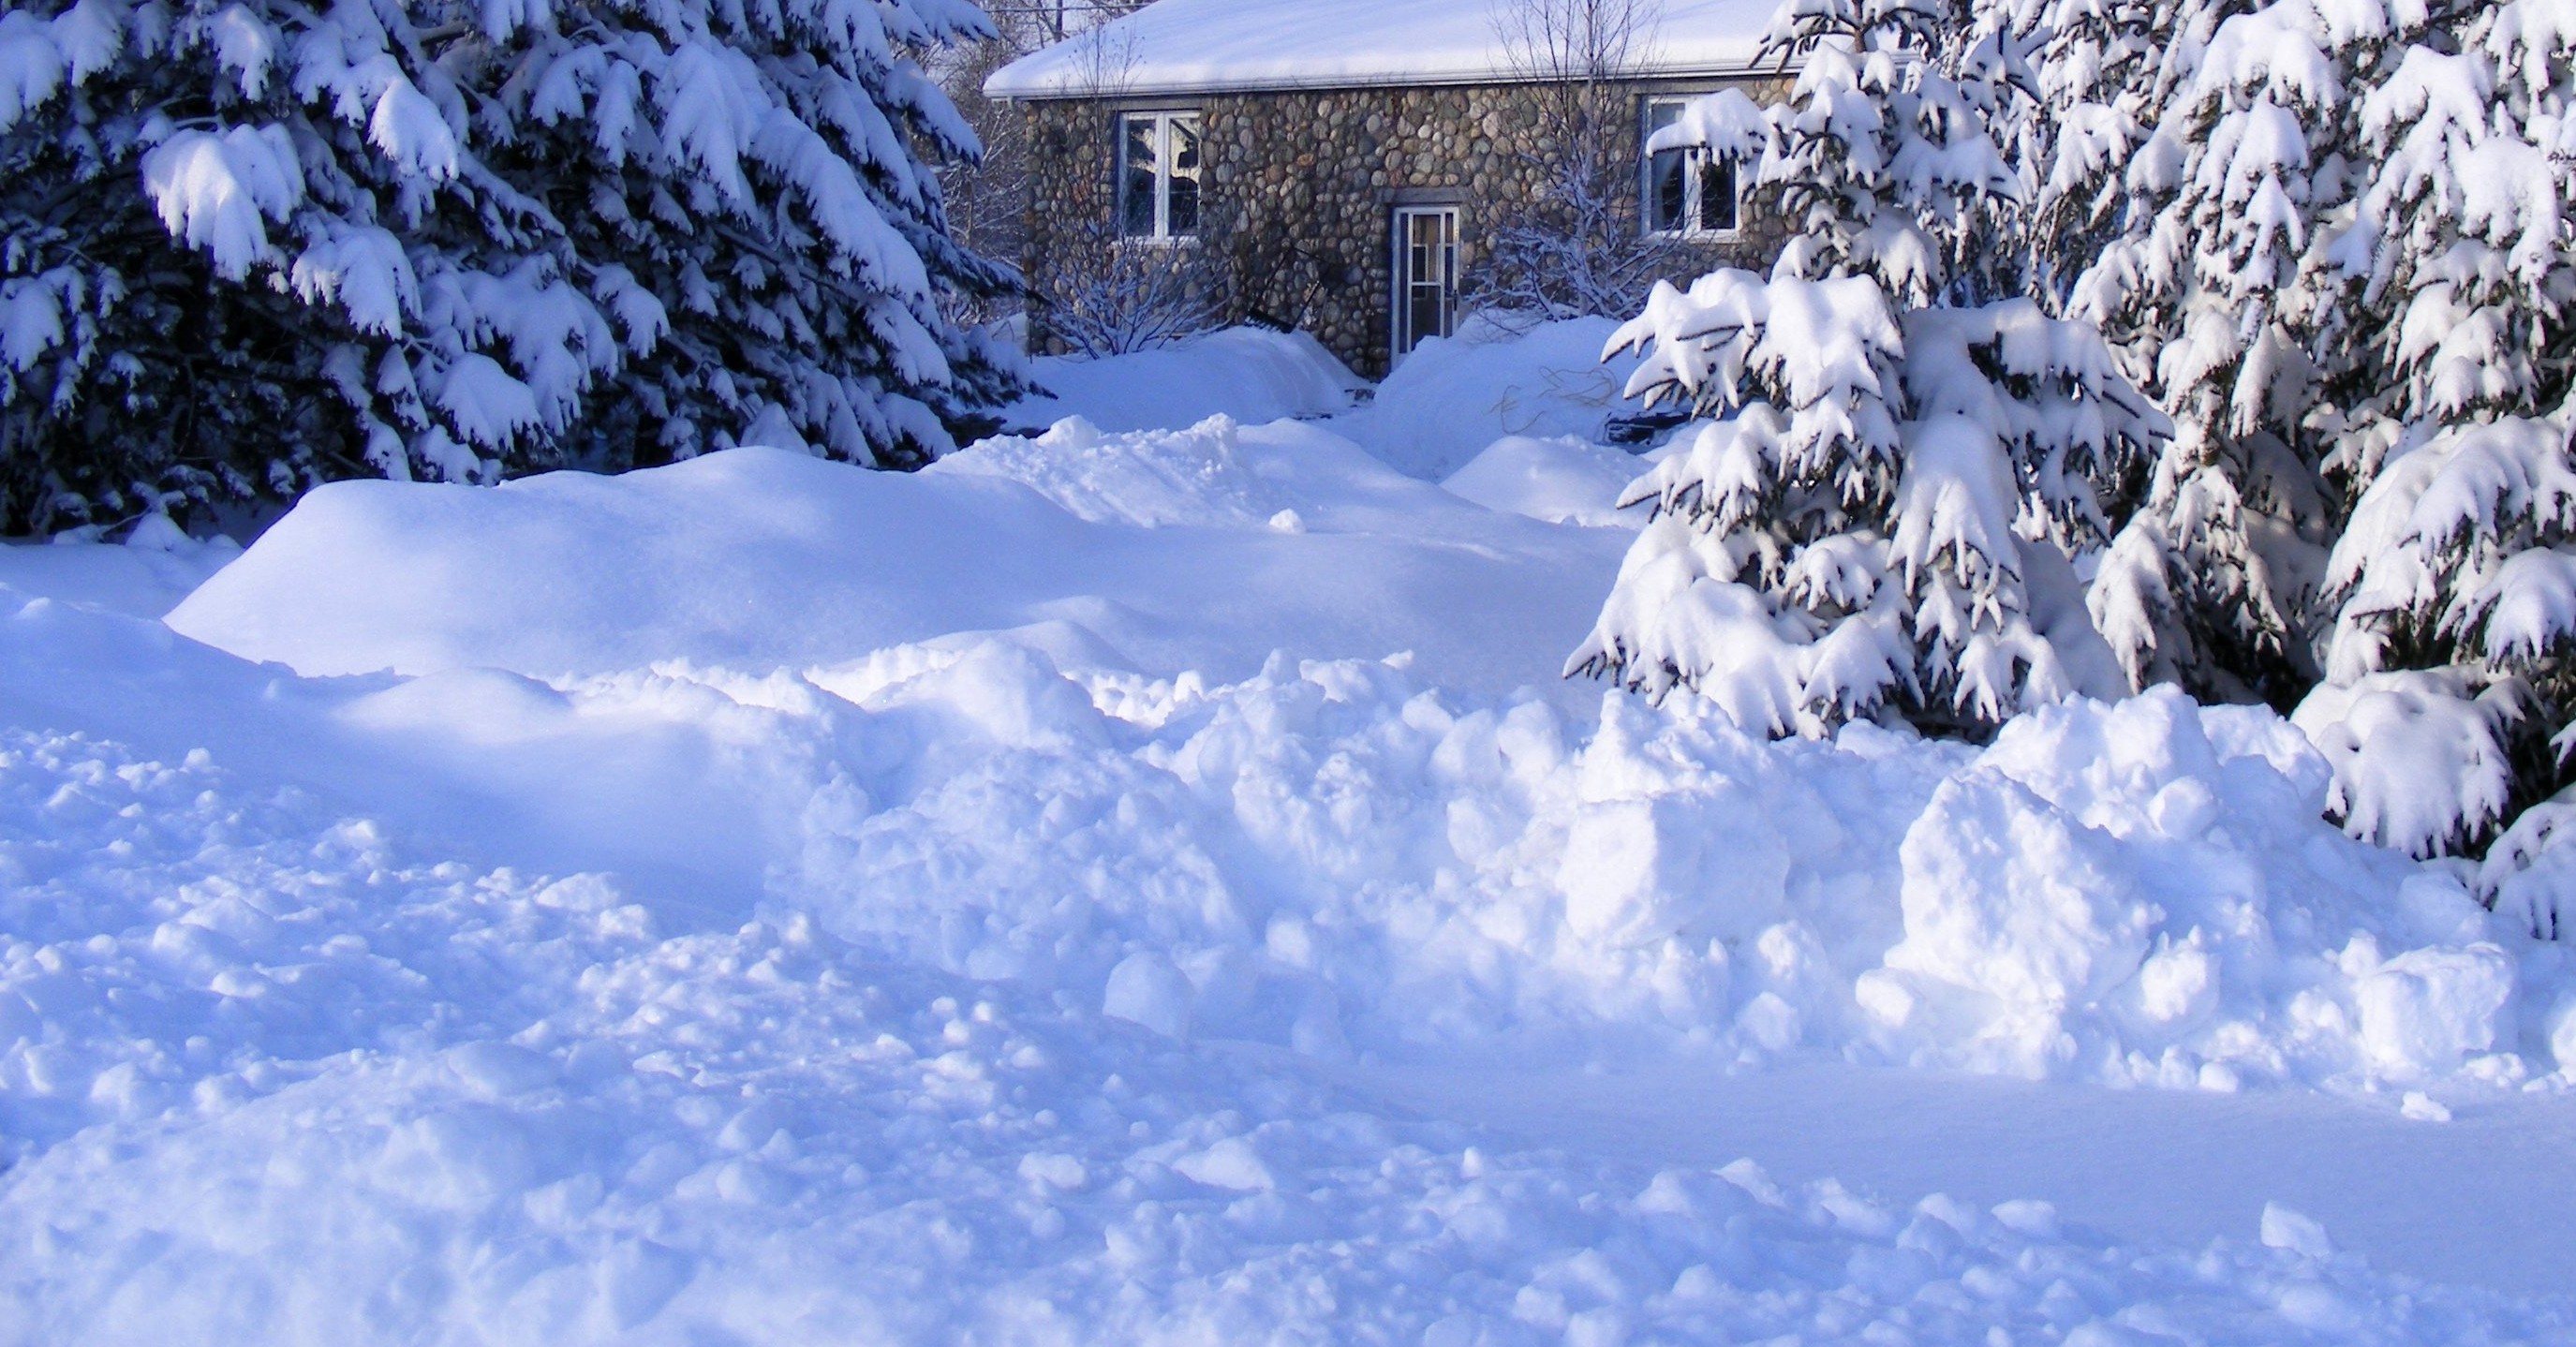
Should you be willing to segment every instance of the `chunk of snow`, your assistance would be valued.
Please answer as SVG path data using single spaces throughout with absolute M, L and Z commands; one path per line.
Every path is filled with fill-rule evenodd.
M 2323 1260 L 2333 1257 L 2334 1247 L 2323 1226 L 2312 1218 L 2276 1202 L 2266 1202 L 2260 1217 L 2259 1237 L 2266 1247 L 2294 1253 L 2310 1259 Z
M 1348 411 L 1358 393 L 1368 387 L 1309 335 L 1240 327 L 1193 336 L 1169 346 L 1099 358 L 1043 356 L 1031 362 L 1030 373 L 1038 390 L 1002 412 L 1012 422 L 1049 424 L 1074 416 L 1111 433 L 1195 425 L 1220 414 L 1247 426 L 1283 419 L 1323 417 Z
M 1129 956 L 1110 971 L 1102 1005 L 1104 1015 L 1136 1023 L 1173 1039 L 1188 1036 L 1196 993 L 1186 976 L 1162 952 L 1144 951 Z

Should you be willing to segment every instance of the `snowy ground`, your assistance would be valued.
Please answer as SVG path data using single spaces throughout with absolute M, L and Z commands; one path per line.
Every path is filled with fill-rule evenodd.
M 1575 357 L 1585 332 L 1423 354 L 1364 410 L 1321 422 L 1102 430 L 1122 413 L 1067 396 L 1092 422 L 990 443 L 907 478 L 749 449 L 613 481 L 562 475 L 492 490 L 370 483 L 321 490 L 241 556 L 180 541 L 8 549 L 0 574 L 0 1342 L 1619 1342 L 2539 1342 L 2576 1340 L 2576 959 L 2489 919 L 2446 872 L 2352 843 L 2316 818 L 2323 767 L 2277 718 L 2156 697 L 2037 716 L 1983 751 L 1854 729 L 1835 743 L 1776 746 L 1557 678 L 1631 536 L 1603 512 L 1616 482 Z M 1427 436 L 1545 386 L 1566 387 L 1486 457 Z M 1224 358 L 1295 366 L 1295 353 L 1246 335 Z

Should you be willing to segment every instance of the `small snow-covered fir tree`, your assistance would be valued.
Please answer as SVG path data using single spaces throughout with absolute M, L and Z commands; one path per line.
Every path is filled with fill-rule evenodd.
M 1980 733 L 2028 706 L 2083 691 L 2116 696 L 2119 674 L 2085 616 L 2069 552 L 2107 539 L 2164 419 L 2120 377 L 2098 333 L 2048 316 L 2019 292 L 2028 275 L 2008 241 L 2028 188 L 1994 134 L 2017 138 L 2031 107 L 2018 41 L 2002 30 L 1978 32 L 1972 7 L 1802 5 L 1786 12 L 1773 40 L 1806 58 L 1791 101 L 1773 113 L 1761 172 L 1802 228 L 1767 279 L 1742 270 L 1711 273 L 1685 292 L 1661 286 L 1612 347 L 1652 347 L 1630 393 L 1684 400 L 1708 423 L 1627 494 L 1655 510 L 1593 632 L 1568 665 L 1658 696 L 1688 686 L 1754 729 L 1818 734 L 1848 719 L 1895 715 L 1938 729 Z M 1741 118 L 1715 106 L 1680 126 L 1733 127 Z
M 0 504 L 11 530 L 122 516 L 175 503 L 288 495 L 321 478 L 367 472 L 471 481 L 568 461 L 615 467 L 754 438 L 890 466 L 921 461 L 947 444 L 940 413 L 1002 391 L 1006 366 L 938 316 L 942 288 L 1000 286 L 1005 274 L 952 245 L 924 154 L 968 155 L 973 139 L 913 57 L 985 24 L 966 0 L 789 0 L 749 7 L 698 0 L 337 0 L 315 7 L 278 0 L 36 0 L 0 16 Z

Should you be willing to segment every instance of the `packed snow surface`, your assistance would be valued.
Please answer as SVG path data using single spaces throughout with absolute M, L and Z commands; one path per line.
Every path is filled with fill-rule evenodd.
M 562 473 L 493 490 L 361 482 L 320 489 L 169 615 L 116 573 L 157 563 L 94 546 L 0 563 L 0 1343 L 1080 1341 L 2538 1342 L 2576 1334 L 2565 1093 L 2576 1041 L 2571 951 L 2483 910 L 2451 871 L 2350 840 L 2320 818 L 2331 771 L 2287 721 L 2165 694 L 2048 709 L 1977 748 L 1854 726 L 1829 742 L 1765 743 L 1711 712 L 1555 680 L 1632 535 L 1491 508 L 1393 472 L 1325 429 L 1222 420 L 1134 433 L 1071 421 L 895 477 L 754 448 L 610 480 Z M 2099 1165 L 1978 1162 L 2025 1117 L 2122 1153 Z
M 1496 441 L 1441 483 L 1452 493 L 1492 509 L 1550 522 L 1635 529 L 1645 524 L 1644 510 L 1620 510 L 1618 499 L 1648 463 L 1633 455 L 1570 436 L 1543 439 L 1514 435 Z
M 1240 327 L 1198 335 L 1172 345 L 1105 359 L 1043 355 L 1031 361 L 1031 374 L 1041 389 L 1005 411 L 1009 422 L 1041 427 L 1074 415 L 1110 432 L 1182 427 L 1222 414 L 1244 424 L 1335 415 L 1348 410 L 1364 384 L 1309 335 Z
M 1515 19 L 1511 0 L 1304 0 L 1287 7 L 1260 0 L 1163 0 L 1136 13 L 1023 58 L 990 76 L 983 91 L 994 98 L 1161 94 L 1224 90 L 1486 82 L 1513 77 L 1524 65 L 1504 39 Z M 1778 0 L 1666 0 L 1639 43 L 1631 75 L 1743 72 L 1755 63 Z
M 1428 339 L 1396 365 L 1371 404 L 1334 420 L 1331 426 L 1401 472 L 1435 482 L 1452 476 L 1500 440 L 1510 437 L 1599 441 L 1609 418 L 1636 410 L 1622 392 L 1639 362 L 1630 354 L 1603 360 L 1603 348 L 1619 325 L 1606 319 L 1577 319 L 1539 324 L 1523 330 L 1478 317 L 1463 323 L 1457 337 Z

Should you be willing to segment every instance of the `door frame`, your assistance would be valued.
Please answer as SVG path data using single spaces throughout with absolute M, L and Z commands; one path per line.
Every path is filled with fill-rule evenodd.
M 1389 305 L 1390 368 L 1403 360 L 1422 337 L 1453 335 L 1457 316 L 1462 209 L 1455 203 L 1397 204 L 1390 215 L 1391 259 Z M 1440 275 L 1436 281 L 1441 294 L 1439 331 L 1415 332 L 1412 322 L 1412 294 L 1416 283 L 1412 273 L 1409 228 L 1413 220 L 1424 217 L 1443 218 L 1447 225 Z

